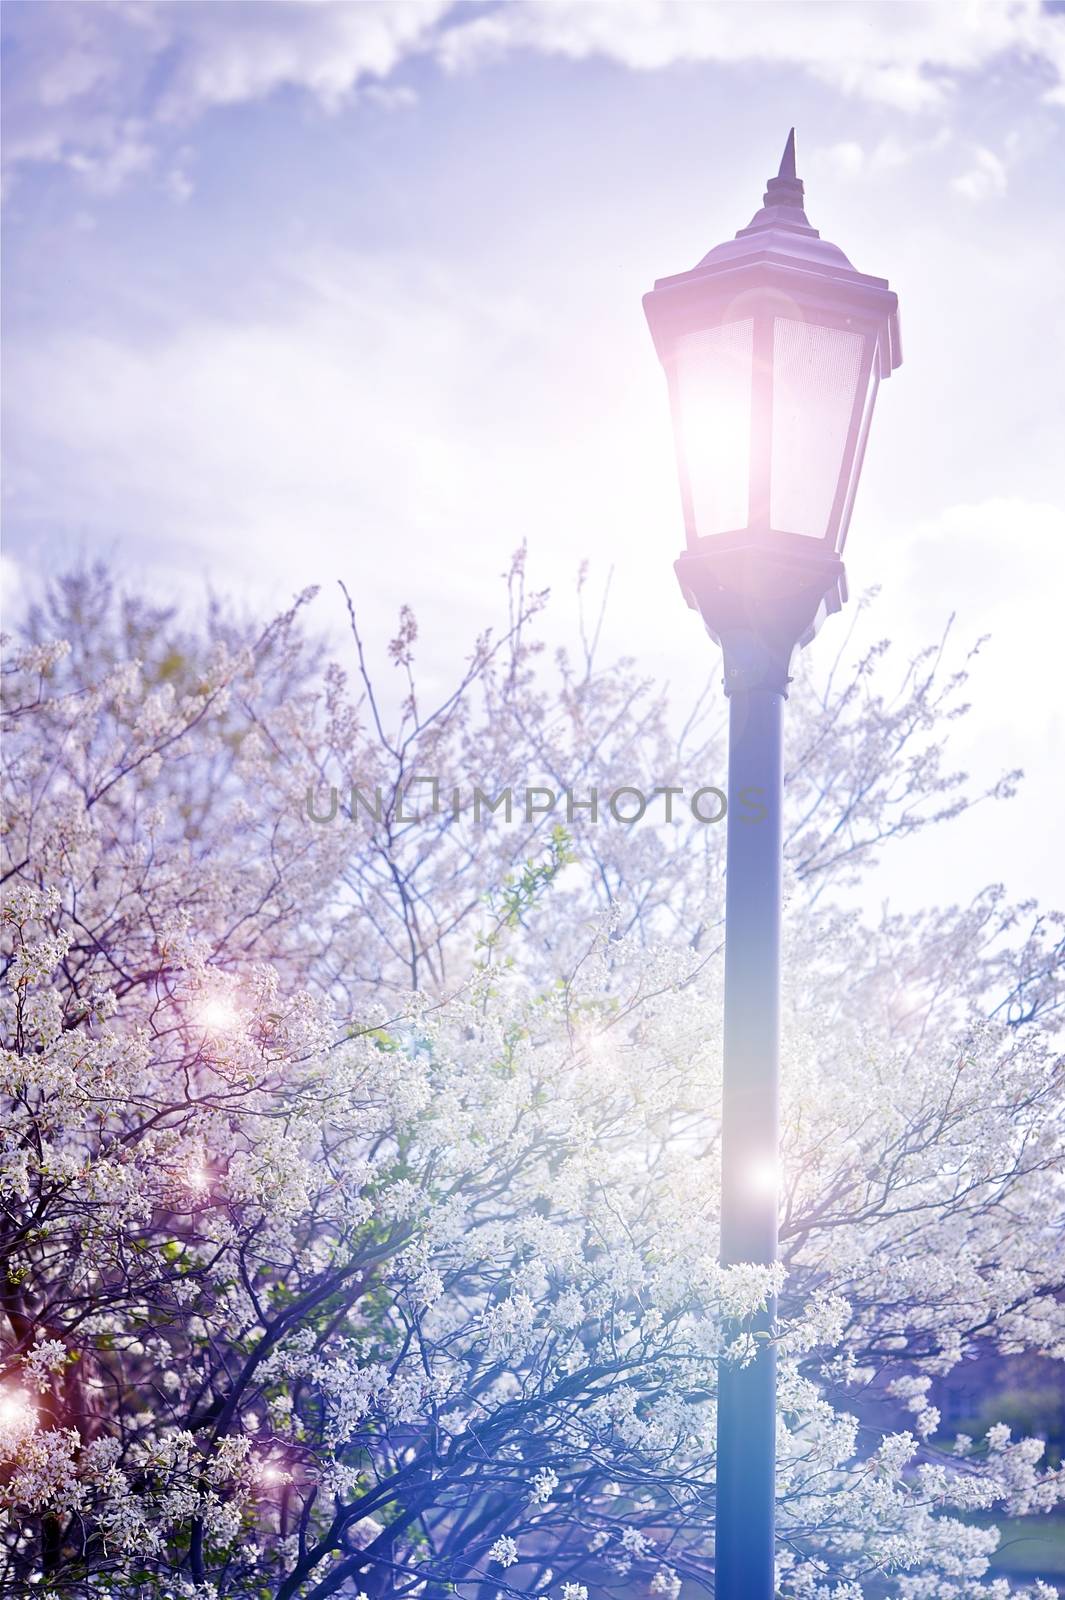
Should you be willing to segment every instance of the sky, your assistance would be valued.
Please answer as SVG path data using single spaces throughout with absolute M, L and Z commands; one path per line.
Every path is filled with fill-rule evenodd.
M 898 664 L 951 626 L 959 650 L 987 633 L 952 749 L 977 786 L 1018 765 L 1028 774 L 1015 801 L 976 808 L 943 840 L 907 840 L 868 891 L 906 905 L 967 898 L 987 882 L 1005 881 L 1015 895 L 1065 904 L 1065 854 L 1059 838 L 1065 739 L 1060 690 L 1065 524 L 1062 487 L 1065 7 L 1028 0 L 879 3 L 628 0 L 452 5 L 440 0 L 148 3 L 143 0 L 6 0 L 4 7 L 4 581 L 10 616 L 58 567 L 104 555 L 136 582 L 194 603 L 208 582 L 260 611 L 317 582 L 320 625 L 340 630 L 342 575 L 378 647 L 403 602 L 420 614 L 425 679 L 448 683 L 478 632 L 501 618 L 501 574 L 514 547 L 527 540 L 532 581 L 555 591 L 550 629 L 570 632 L 577 565 L 587 557 L 593 585 L 612 577 L 603 649 L 629 652 L 683 695 L 719 672 L 716 654 L 677 592 L 671 566 L 683 539 L 665 390 L 639 302 L 657 277 L 684 270 L 751 219 L 793 124 L 809 219 L 863 271 L 887 277 L 900 296 L 904 362 L 881 393 L 846 554 L 851 595 L 878 589 L 857 638 L 890 638 Z M 846 629 L 835 617 L 811 647 L 827 665 Z

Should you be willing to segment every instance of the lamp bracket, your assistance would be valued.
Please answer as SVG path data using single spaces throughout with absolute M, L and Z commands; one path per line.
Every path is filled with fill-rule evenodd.
M 674 566 L 688 605 L 699 612 L 711 637 L 722 647 L 725 695 L 758 689 L 787 696 L 794 652 L 813 638 L 825 616 L 840 609 L 847 595 L 843 561 L 818 549 L 807 554 L 794 549 L 780 550 L 764 544 L 735 543 L 727 536 L 714 536 L 685 551 Z

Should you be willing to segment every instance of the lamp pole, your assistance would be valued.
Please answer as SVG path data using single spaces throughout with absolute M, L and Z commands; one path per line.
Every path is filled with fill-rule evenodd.
M 777 1258 L 777 1186 L 782 826 L 782 689 L 760 687 L 736 689 L 729 700 L 725 979 L 721 1177 L 720 1261 L 725 1266 L 748 1262 L 771 1266 Z M 759 1347 L 748 1366 L 724 1360 L 719 1365 L 717 1437 L 718 1482 L 714 1584 L 718 1598 L 774 1594 L 774 1552 L 776 1384 L 775 1350 L 770 1338 L 774 1309 L 771 1301 L 752 1329 Z M 765 815 L 741 805 L 741 796 L 757 796 Z
M 862 274 L 807 221 L 791 130 L 777 176 L 767 183 L 762 207 L 734 239 L 714 248 L 692 271 L 658 280 L 643 305 L 670 387 L 687 546 L 675 566 L 683 593 L 722 650 L 729 720 L 720 1244 L 721 1265 L 775 1265 L 778 1251 L 778 1120 L 780 1041 L 783 708 L 794 654 L 847 599 L 842 555 L 878 385 L 901 361 L 896 297 L 883 279 Z M 760 1314 L 728 1332 L 753 1344 L 751 1359 L 719 1362 L 714 1576 L 716 1600 L 771 1600 L 775 1592 L 775 1458 L 776 1426 L 775 1305 L 772 1295 Z
M 806 570 L 753 555 L 702 563 L 684 574 L 723 648 L 725 689 L 729 704 L 721 1166 L 720 1260 L 723 1267 L 751 1263 L 771 1268 L 777 1260 L 780 1038 L 783 752 L 783 716 L 791 657 L 821 603 L 821 572 L 812 583 Z M 718 1374 L 715 1600 L 770 1600 L 775 1591 L 776 1360 L 772 1336 L 776 1305 L 771 1295 L 763 1312 L 729 1332 L 753 1341 L 755 1354 L 744 1363 L 723 1357 Z

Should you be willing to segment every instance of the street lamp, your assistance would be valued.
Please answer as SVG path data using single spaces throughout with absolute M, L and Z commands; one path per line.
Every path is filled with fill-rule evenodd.
M 842 556 L 878 384 L 901 363 L 897 300 L 885 280 L 861 274 L 806 221 L 791 130 L 777 177 L 769 179 L 761 210 L 734 239 L 715 247 L 692 271 L 658 280 L 642 303 L 669 383 L 687 546 L 675 565 L 682 591 L 722 650 L 729 715 L 721 1235 L 721 1264 L 774 1263 L 777 1255 L 777 1216 L 782 760 L 782 713 L 794 653 L 847 598 Z M 753 1328 L 759 1352 L 746 1367 L 722 1361 L 719 1377 L 715 1562 L 715 1600 L 771 1600 L 774 1590 L 775 1361 L 772 1304 Z

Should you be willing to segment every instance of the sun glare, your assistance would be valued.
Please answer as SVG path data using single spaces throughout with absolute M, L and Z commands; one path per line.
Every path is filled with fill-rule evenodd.
M 778 1166 L 772 1161 L 767 1159 L 753 1163 L 748 1170 L 747 1181 L 749 1189 L 754 1193 L 764 1195 L 776 1192 L 778 1184 Z
M 5 1390 L 0 1392 L 0 1427 L 9 1430 L 25 1429 L 33 1425 L 36 1420 L 36 1410 L 28 1396 L 22 1391 Z
M 197 1008 L 197 1016 L 202 1025 L 213 1033 L 226 1033 L 234 1031 L 240 1026 L 240 1018 L 233 1004 L 224 996 L 215 996 L 203 1001 Z
M 286 1484 L 292 1481 L 292 1475 L 283 1464 L 276 1461 L 260 1462 L 255 1471 L 255 1477 L 260 1487 L 267 1489 Z

